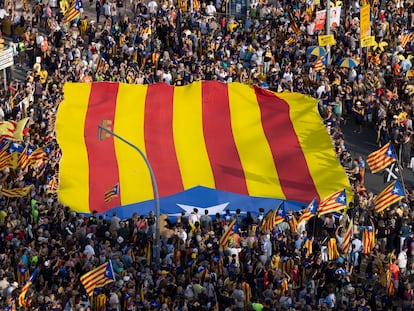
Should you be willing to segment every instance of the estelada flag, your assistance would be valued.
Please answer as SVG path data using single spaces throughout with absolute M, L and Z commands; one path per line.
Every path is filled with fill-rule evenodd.
M 347 199 L 345 190 L 340 190 L 323 199 L 320 204 L 317 210 L 318 217 L 319 216 L 320 216 L 331 213 L 336 212 L 347 207 Z
M 25 118 L 17 122 L 13 121 L 6 121 L 0 122 L 0 138 L 2 139 L 6 139 L 18 141 L 22 141 L 25 133 L 27 131 L 26 126 L 29 119 L 30 118 Z
M 0 189 L 0 194 L 7 197 L 23 197 L 28 196 L 33 186 L 34 185 L 30 185 L 25 187 L 20 188 L 2 189 Z
M 63 154 L 60 165 L 59 197 L 61 202 L 75 211 L 88 213 L 93 210 L 103 212 L 112 208 L 153 199 L 153 189 L 149 172 L 144 162 L 133 148 L 111 137 L 98 141 L 98 126 L 105 122 L 117 134 L 139 147 L 147 158 L 153 169 L 161 198 L 179 193 L 197 186 L 257 197 L 279 198 L 301 202 L 309 202 L 315 197 L 319 199 L 345 187 L 351 196 L 348 179 L 334 152 L 331 140 L 318 113 L 316 100 L 308 96 L 295 93 L 277 94 L 258 87 L 251 87 L 237 83 L 226 84 L 215 81 L 202 81 L 183 87 L 175 87 L 164 84 L 134 85 L 107 82 L 95 83 L 67 83 L 64 88 L 65 100 L 60 104 L 56 122 L 56 135 Z M 104 201 L 106 191 L 119 182 L 120 194 L 109 203 Z
M 378 213 L 382 212 L 383 210 L 402 199 L 405 195 L 404 191 L 399 181 L 395 180 L 386 187 L 376 196 L 374 200 L 375 210 Z
M 346 257 L 347 253 L 348 254 L 351 242 L 352 233 L 353 227 L 353 219 L 351 219 L 351 220 L 345 234 L 344 240 L 342 248 L 343 255 L 344 253 Z
M 339 256 L 339 251 L 338 253 L 336 238 L 330 238 L 328 241 L 328 258 L 331 262 L 331 260 L 336 260 Z
M 395 152 L 394 149 L 390 143 L 387 143 L 386 145 L 368 155 L 367 160 L 367 162 L 370 168 L 372 173 L 376 173 L 384 169 L 391 164 L 397 160 L 397 157 Z

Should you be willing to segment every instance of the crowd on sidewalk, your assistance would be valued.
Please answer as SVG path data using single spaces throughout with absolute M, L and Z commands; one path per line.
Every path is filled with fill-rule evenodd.
M 411 142 L 414 93 L 411 66 L 413 39 L 403 42 L 403 38 L 414 26 L 413 0 L 371 1 L 371 31 L 378 44 L 369 48 L 359 48 L 360 0 L 342 1 L 341 24 L 332 29 L 337 43 L 329 49 L 331 62 L 315 70 L 316 57 L 307 52 L 310 47 L 318 45 L 318 32 L 314 31 L 316 11 L 323 8 L 324 3 L 297 1 L 252 1 L 244 17 L 226 17 L 225 2 L 187 1 L 101 1 L 79 2 L 81 16 L 67 24 L 61 10 L 68 2 L 51 1 L 1 1 L 0 17 L 3 32 L 11 36 L 16 66 L 28 70 L 25 81 L 11 80 L 7 89 L 0 91 L 0 120 L 19 120 L 27 116 L 31 119 L 24 141 L 36 147 L 52 146 L 47 160 L 38 166 L 17 170 L 1 170 L 1 183 L 8 188 L 33 184 L 29 199 L 0 197 L 0 309 L 5 310 L 161 310 L 165 311 L 212 310 L 414 310 L 414 234 L 412 228 L 414 217 L 414 191 L 408 188 L 406 198 L 379 214 L 374 212 L 374 195 L 367 190 L 363 176 L 368 170 L 362 157 L 352 159 L 340 126 L 346 122 L 356 122 L 355 131 L 359 133 L 369 127 L 376 127 L 379 135 L 371 140 L 382 146 L 391 141 L 404 167 L 411 167 Z M 180 217 L 163 232 L 159 270 L 153 269 L 154 215 L 134 215 L 132 219 L 120 220 L 115 213 L 109 220 L 97 214 L 85 217 L 59 204 L 55 191 L 58 180 L 60 152 L 55 139 L 54 126 L 55 114 L 64 96 L 62 89 L 65 82 L 114 81 L 139 84 L 164 83 L 181 86 L 199 80 L 214 80 L 258 85 L 277 92 L 292 91 L 308 94 L 318 99 L 320 113 L 332 137 L 337 155 L 349 175 L 355 197 L 342 215 L 332 214 L 297 224 L 291 219 L 300 219 L 300 211 L 293 214 L 268 232 L 261 225 L 265 216 L 259 209 L 246 215 L 237 212 L 224 215 L 199 215 L 197 210 Z M 108 260 L 112 262 L 116 281 L 96 291 L 92 297 L 87 296 L 79 280 L 80 276 Z M 354 226 L 349 252 L 342 252 L 345 232 L 352 220 Z M 22 308 L 18 299 L 26 282 L 36 268 L 38 275 L 25 294 Z M 237 219 L 231 237 L 221 246 L 219 240 L 232 220 Z M 346 57 L 356 59 L 360 65 L 349 68 L 340 67 L 337 62 Z M 370 247 L 363 238 L 365 230 L 373 232 Z M 331 254 L 328 243 L 333 238 L 336 242 L 337 254 Z

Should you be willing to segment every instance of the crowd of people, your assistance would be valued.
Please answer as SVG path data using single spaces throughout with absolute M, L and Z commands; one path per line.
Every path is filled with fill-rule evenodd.
M 314 31 L 316 11 L 324 8 L 325 3 L 317 1 L 251 1 L 244 16 L 232 16 L 226 1 L 183 0 L 175 1 L 77 1 L 81 16 L 68 23 L 63 12 L 71 3 L 54 0 L 2 1 L 0 13 L 3 34 L 9 37 L 14 50 L 16 71 L 27 70 L 25 79 L 19 81 L 8 71 L 8 88 L 0 91 L 0 120 L 17 120 L 30 117 L 29 129 L 24 140 L 36 147 L 52 146 L 48 159 L 42 165 L 21 170 L 3 170 L 0 175 L 3 186 L 10 187 L 34 184 L 29 198 L 0 198 L 0 310 L 153 310 L 174 311 L 197 310 L 414 310 L 414 234 L 412 229 L 414 204 L 414 192 L 409 188 L 404 199 L 380 214 L 374 212 L 374 195 L 364 183 L 366 167 L 363 158 L 349 153 L 341 127 L 348 122 L 355 122 L 355 132 L 360 133 L 374 127 L 379 136 L 371 139 L 380 147 L 391 141 L 404 168 L 414 168 L 411 162 L 411 142 L 414 92 L 411 67 L 412 41 L 402 42 L 403 36 L 414 28 L 413 1 L 371 1 L 371 32 L 378 46 L 360 49 L 359 27 L 361 2 L 357 0 L 335 1 L 342 7 L 341 24 L 332 28 L 337 43 L 330 47 L 330 63 L 315 69 L 316 57 L 307 52 L 309 47 L 318 46 L 318 37 L 323 31 Z M 161 262 L 154 266 L 155 215 L 134 215 L 132 219 L 120 220 L 115 213 L 110 219 L 95 213 L 89 216 L 80 215 L 59 204 L 55 191 L 58 180 L 60 150 L 56 143 L 54 129 L 55 114 L 63 97 L 64 82 L 114 81 L 139 84 L 164 83 L 180 86 L 199 80 L 214 80 L 258 85 L 276 92 L 293 91 L 308 94 L 318 99 L 319 111 L 330 133 L 339 159 L 348 173 L 355 199 L 341 215 L 331 214 L 296 224 L 291 219 L 299 219 L 301 212 L 290 213 L 284 222 L 267 231 L 262 226 L 265 215 L 259 208 L 246 214 L 200 215 L 196 209 L 189 215 L 184 214 L 162 232 Z M 116 276 L 116 281 L 97 290 L 89 298 L 80 282 L 80 276 L 110 259 Z M 342 251 L 346 229 L 352 220 L 354 226 L 351 246 L 346 254 Z M 234 218 L 234 230 L 226 245 L 220 245 L 220 238 Z M 28 289 L 21 304 L 18 300 L 24 285 L 35 270 L 38 274 Z M 346 57 L 356 59 L 360 65 L 349 68 L 340 67 L 337 62 Z M 364 230 L 370 231 L 375 242 L 368 251 L 362 237 Z M 333 238 L 338 254 L 332 257 L 328 245 Z

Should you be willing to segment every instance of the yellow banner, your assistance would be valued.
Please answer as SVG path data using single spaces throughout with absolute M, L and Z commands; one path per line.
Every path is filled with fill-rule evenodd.
M 361 47 L 365 47 L 374 46 L 376 45 L 375 36 L 367 36 L 369 37 L 361 38 Z
M 318 36 L 319 47 L 320 46 L 335 45 L 336 43 L 335 39 L 333 34 L 329 34 L 331 35 L 322 35 Z
M 363 38 L 367 37 L 371 35 L 370 22 L 370 5 L 365 5 L 361 7 L 360 12 L 360 37 Z

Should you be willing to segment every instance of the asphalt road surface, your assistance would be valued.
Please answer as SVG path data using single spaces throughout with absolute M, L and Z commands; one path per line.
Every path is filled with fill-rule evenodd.
M 361 156 L 366 160 L 368 154 L 380 148 L 376 142 L 377 132 L 372 128 L 364 128 L 361 134 L 354 133 L 355 127 L 354 120 L 349 120 L 346 125 L 342 125 L 343 132 L 345 137 L 345 143 L 353 158 Z M 385 187 L 386 183 L 384 183 L 384 175 L 382 171 L 373 175 L 367 167 L 365 178 L 365 185 L 368 191 L 377 194 Z M 405 186 L 408 190 L 414 186 L 414 175 L 411 169 L 406 168 L 401 170 L 402 180 L 400 175 L 398 175 L 399 180 L 404 183 Z

